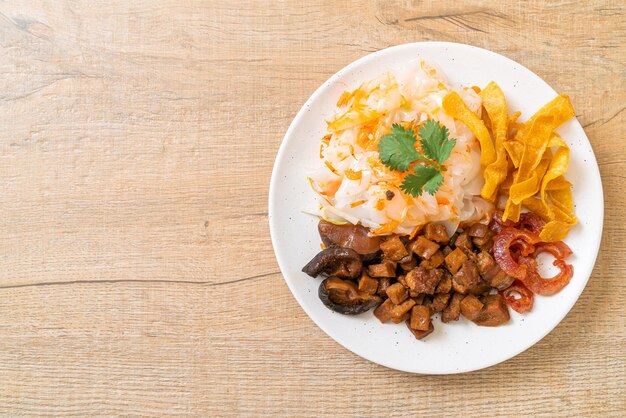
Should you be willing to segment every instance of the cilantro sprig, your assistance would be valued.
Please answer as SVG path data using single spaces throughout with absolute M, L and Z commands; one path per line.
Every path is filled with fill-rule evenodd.
M 415 144 L 417 139 L 413 129 L 406 129 L 399 124 L 393 124 L 391 133 L 384 135 L 379 142 L 378 149 L 380 159 L 389 169 L 407 172 L 411 163 L 420 162 L 413 167 L 413 173 L 406 176 L 400 187 L 404 192 L 413 196 L 421 196 L 424 191 L 432 195 L 436 193 L 443 181 L 443 174 L 447 169 L 442 165 L 449 157 L 456 143 L 456 139 L 449 139 L 449 130 L 438 122 L 430 118 L 418 131 L 421 141 L 421 152 L 416 149 Z

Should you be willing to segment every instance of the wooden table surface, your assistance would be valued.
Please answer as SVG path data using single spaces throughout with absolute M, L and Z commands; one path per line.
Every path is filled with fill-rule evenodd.
M 93 1 L 2 2 L 0 13 L 0 415 L 249 416 L 474 416 L 624 416 L 626 412 L 626 289 L 625 284 L 626 130 L 626 13 L 623 1 L 537 1 L 419 2 L 283 1 L 279 2 Z M 590 283 L 568 316 L 551 334 L 520 356 L 486 370 L 454 376 L 418 376 L 390 370 L 364 360 L 345 350 L 315 326 L 292 297 L 279 271 L 269 238 L 267 199 L 272 164 L 285 131 L 300 106 L 321 83 L 343 66 L 370 52 L 401 43 L 427 40 L 469 43 L 499 52 L 529 67 L 560 92 L 569 94 L 595 150 L 603 180 L 606 210 L 602 248 Z

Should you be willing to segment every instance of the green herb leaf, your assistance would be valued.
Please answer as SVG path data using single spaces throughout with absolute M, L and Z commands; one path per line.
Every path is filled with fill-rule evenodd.
M 434 195 L 442 184 L 444 179 L 442 174 L 441 171 L 437 171 L 437 173 L 431 177 L 429 179 L 425 184 L 424 186 L 424 190 L 431 195 Z
M 440 172 L 435 167 L 427 165 L 416 165 L 414 168 L 414 174 L 409 174 L 404 180 L 400 187 L 405 192 L 413 196 L 421 196 L 423 192 L 423 189 L 430 194 L 433 195 L 443 182 L 443 177 Z
M 425 154 L 425 155 L 441 164 L 449 158 L 450 154 L 456 143 L 456 139 L 448 139 L 449 135 L 449 130 L 438 122 L 430 118 L 419 130 L 419 134 L 421 139 L 422 148 Z
M 407 171 L 412 162 L 421 161 L 427 163 L 414 166 L 414 172 L 406 176 L 400 187 L 404 192 L 413 196 L 421 196 L 424 191 L 434 196 L 444 180 L 442 173 L 446 171 L 442 165 L 449 157 L 456 143 L 456 139 L 449 139 L 449 132 L 447 128 L 435 120 L 429 119 L 418 131 L 421 141 L 421 147 L 423 154 L 416 150 L 415 143 L 417 139 L 415 133 L 412 129 L 406 129 L 397 123 L 392 126 L 392 132 L 382 137 L 379 143 L 378 150 L 381 161 L 392 170 Z
M 382 162 L 391 169 L 396 170 L 404 171 L 408 170 L 409 164 L 421 158 L 415 147 L 416 138 L 415 133 L 412 129 L 406 129 L 398 124 L 393 124 L 391 133 L 384 135 L 379 142 L 378 149 L 379 155 Z

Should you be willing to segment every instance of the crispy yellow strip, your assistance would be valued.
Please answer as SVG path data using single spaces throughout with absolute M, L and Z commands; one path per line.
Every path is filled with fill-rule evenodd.
M 496 159 L 484 169 L 484 173 L 485 183 L 481 191 L 481 195 L 485 200 L 494 201 L 497 194 L 497 188 L 505 179 L 508 173 L 506 151 L 502 144 L 507 140 L 508 120 L 508 113 L 506 99 L 500 87 L 494 82 L 490 82 L 480 93 L 492 130 L 494 134 Z
M 542 181 L 540 189 L 540 195 L 541 199 L 545 204 L 546 196 L 546 188 L 551 181 L 563 175 L 566 171 L 568 166 L 570 154 L 570 150 L 557 133 L 551 140 L 549 145 L 555 144 L 558 148 L 555 152 L 549 167 Z
M 517 119 L 521 116 L 521 112 L 519 111 L 517 111 L 515 112 L 509 116 L 508 125 L 513 125 L 517 123 Z
M 516 120 L 521 116 L 521 112 L 517 111 L 510 115 L 508 119 L 507 139 L 509 140 L 513 139 L 516 133 L 522 125 Z
M 510 141 L 506 141 L 503 145 L 510 159 L 515 167 L 519 167 L 520 161 L 522 157 L 524 145 L 520 141 L 511 140 Z
M 546 187 L 546 191 L 555 190 L 567 189 L 573 186 L 572 185 L 568 180 L 566 180 L 564 176 L 560 176 L 550 181 Z
M 560 241 L 564 239 L 567 235 L 569 231 L 574 225 L 570 223 L 554 220 L 556 221 L 550 221 L 545 224 L 539 236 L 542 241 L 549 242 Z
M 442 107 L 447 114 L 463 123 L 469 128 L 479 141 L 481 148 L 481 166 L 483 169 L 496 160 L 495 150 L 489 133 L 482 120 L 470 110 L 461 98 L 456 92 L 452 91 L 443 98 Z
M 529 179 L 540 163 L 550 141 L 552 134 L 556 128 L 569 119 L 574 116 L 574 111 L 568 96 L 564 95 L 559 95 L 534 114 L 531 118 L 518 132 L 515 139 L 524 144 L 524 149 L 514 181 L 510 191 L 510 197 L 507 202 L 503 216 L 504 220 L 510 219 L 518 222 L 520 210 L 516 208 L 524 199 L 529 197 L 528 193 L 530 189 L 523 187 L 515 188 L 517 184 Z
M 552 192 L 549 192 L 553 204 L 548 205 L 551 215 L 551 220 L 545 225 L 540 234 L 541 239 L 546 242 L 563 240 L 566 236 L 571 228 L 579 222 L 573 213 L 573 202 L 571 189 L 558 191 L 558 194 L 552 195 Z
M 521 206 L 522 205 L 513 203 L 512 199 L 509 197 L 506 204 L 504 213 L 503 214 L 503 220 L 511 219 L 515 222 L 519 221 L 520 213 L 521 215 Z
M 544 221 L 550 221 L 551 215 L 549 209 L 541 200 L 534 197 L 523 200 L 523 204 L 526 208 L 540 216 Z
M 540 199 L 533 197 L 524 200 L 523 205 L 531 211 L 538 215 L 547 222 L 540 234 L 540 240 L 548 242 L 563 240 L 566 236 L 571 228 L 578 223 L 577 219 L 573 213 L 573 202 L 571 188 L 566 188 L 555 192 L 547 192 L 553 204 L 546 204 Z
M 513 175 L 508 175 L 506 179 L 500 184 L 499 189 L 503 191 L 509 191 L 512 184 L 513 179 Z
M 566 189 L 548 191 L 547 193 L 555 207 L 562 211 L 565 218 L 561 217 L 560 219 L 564 219 L 572 221 L 576 221 L 576 217 L 574 213 L 574 208 L 572 192 L 570 188 Z
M 529 177 L 531 173 L 538 165 L 555 129 L 566 121 L 573 117 L 575 113 L 568 96 L 564 95 L 559 95 L 535 113 L 516 135 L 516 139 L 524 144 L 524 151 L 520 163 L 520 168 L 516 182 L 523 180 Z
M 562 138 L 557 132 L 553 132 L 553 133 L 548 143 L 548 147 L 561 147 L 568 148 L 567 144 L 565 142 Z
M 551 163 L 552 153 L 549 148 L 547 149 L 540 163 L 529 178 L 521 182 L 512 184 L 510 188 L 510 199 L 516 204 L 521 204 L 523 200 L 533 196 L 539 191 L 542 179 Z

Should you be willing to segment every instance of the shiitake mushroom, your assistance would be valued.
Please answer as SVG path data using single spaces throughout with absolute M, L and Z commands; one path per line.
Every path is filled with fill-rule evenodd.
M 348 279 L 357 279 L 361 274 L 363 267 L 363 263 L 360 255 L 352 249 L 337 247 L 329 247 L 317 254 L 302 270 L 305 273 L 314 278 L 321 274 L 329 276 L 335 276 Z
M 363 256 L 363 262 L 367 264 L 375 263 L 379 261 L 382 254 L 379 247 L 383 239 L 379 236 L 369 236 L 369 230 L 360 224 L 356 225 L 349 224 L 339 225 L 320 219 L 318 226 L 318 231 L 322 241 L 326 247 L 336 246 L 351 249 Z
M 320 285 L 318 293 L 319 297 L 325 306 L 334 311 L 343 314 L 350 315 L 354 315 L 362 313 L 378 305 L 382 300 L 379 296 L 367 294 L 359 291 L 355 283 L 335 277 L 329 277 L 323 281 Z

